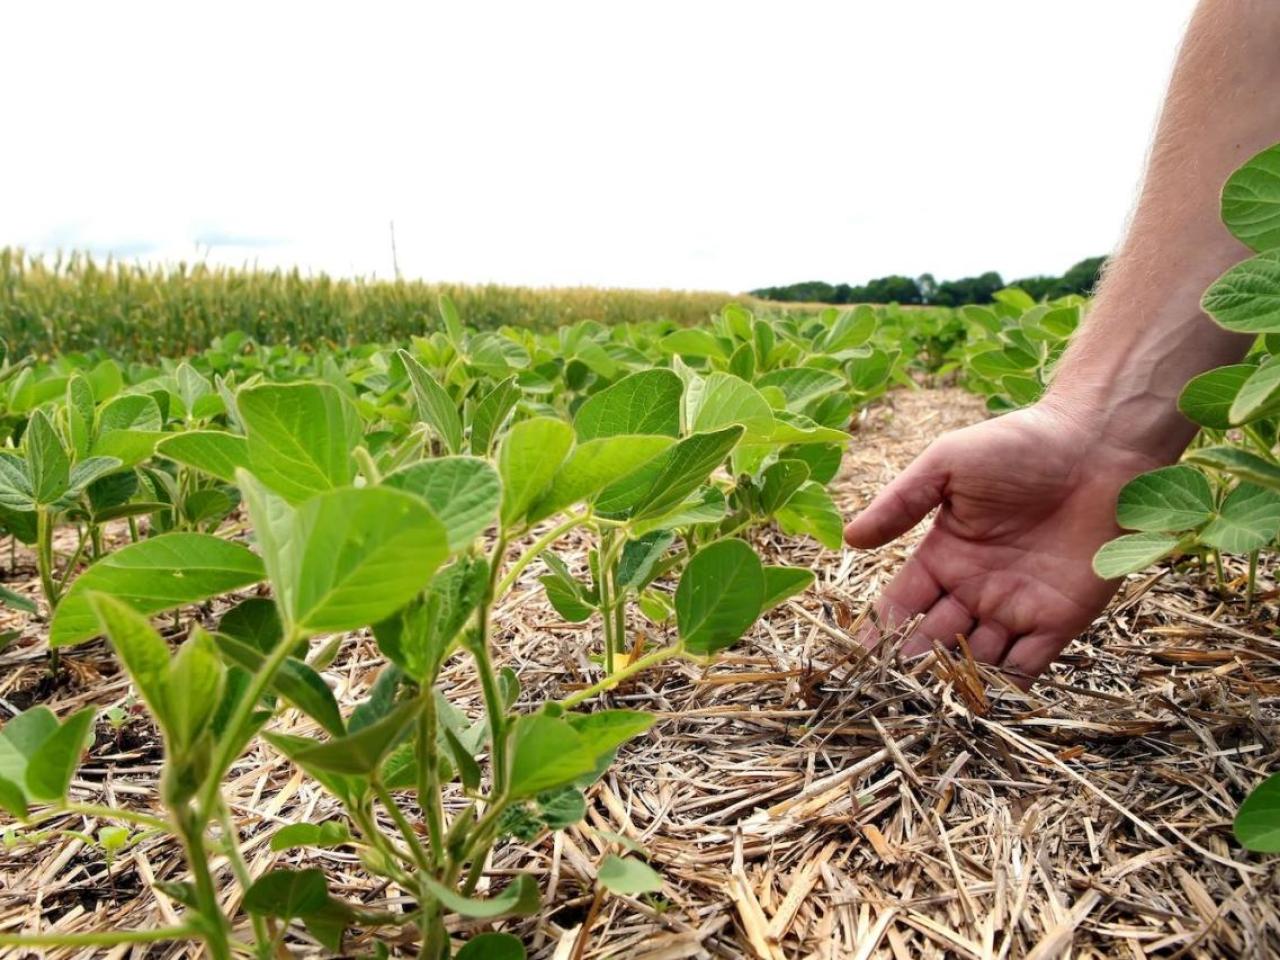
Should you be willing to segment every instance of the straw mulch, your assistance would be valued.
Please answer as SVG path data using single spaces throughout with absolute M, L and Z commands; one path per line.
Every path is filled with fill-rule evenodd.
M 610 697 L 615 705 L 652 709 L 663 718 L 591 792 L 588 819 L 566 832 L 498 849 L 485 881 L 494 890 L 517 868 L 537 874 L 548 907 L 540 918 L 506 922 L 538 958 L 668 960 L 685 957 L 836 958 L 1258 957 L 1280 955 L 1277 861 L 1245 854 L 1231 839 L 1230 820 L 1241 797 L 1275 767 L 1280 655 L 1270 603 L 1247 616 L 1239 599 L 1224 601 L 1193 575 L 1166 571 L 1131 581 L 1110 610 L 1029 696 L 984 681 L 971 664 L 927 662 L 906 667 L 862 654 L 848 631 L 910 547 L 911 538 L 879 552 L 834 554 L 766 532 L 757 543 L 770 560 L 815 568 L 817 588 L 773 613 L 736 649 L 708 669 L 665 667 Z M 110 865 L 80 838 L 59 834 L 0 850 L 0 930 L 85 930 L 174 923 L 178 911 L 151 883 L 184 877 L 178 849 L 160 839 L 144 842 Z M 840 502 L 854 510 L 938 433 L 982 417 L 981 404 L 956 390 L 896 394 L 864 417 L 837 488 Z M 561 695 L 591 676 L 592 627 L 564 625 L 543 599 L 533 567 L 499 614 L 501 658 L 520 672 L 526 704 Z M 329 818 L 337 806 L 286 762 L 259 746 L 240 762 L 224 787 L 245 838 L 244 853 L 254 874 L 301 856 L 271 853 L 266 842 L 280 823 Z M 25 638 L 0 655 L 0 717 L 38 700 L 64 712 L 82 703 L 121 704 L 129 687 L 99 643 L 68 656 L 71 682 L 49 691 L 37 624 L 20 622 Z M 149 728 L 138 718 L 114 735 L 105 725 L 74 786 L 83 802 L 149 807 L 160 756 Z M 595 868 L 609 846 L 606 832 L 641 843 L 667 882 L 661 898 L 601 897 L 593 886 Z M 350 849 L 307 853 L 302 859 L 327 870 L 335 893 L 372 904 L 404 902 L 401 890 L 371 884 Z M 351 637 L 328 677 L 345 705 L 364 696 L 381 662 L 367 637 Z M 454 702 L 474 711 L 480 697 L 464 660 L 456 657 L 446 678 Z M 136 950 L 131 956 L 184 957 L 192 948 L 173 944 Z M 318 952 L 300 929 L 289 941 L 295 956 Z M 99 825 L 70 815 L 59 826 L 88 833 Z M 367 932 L 348 938 L 353 955 L 370 952 Z M 308 722 L 287 714 L 283 727 L 311 733 Z M 580 560 L 585 544 L 570 541 L 563 552 Z M 49 956 L 92 956 L 93 952 L 50 951 Z

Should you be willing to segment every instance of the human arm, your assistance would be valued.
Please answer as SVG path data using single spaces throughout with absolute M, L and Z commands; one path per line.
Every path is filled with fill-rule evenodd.
M 1175 407 L 1185 381 L 1201 371 L 1238 359 L 1249 339 L 1224 331 L 1202 314 L 1198 302 L 1207 284 L 1249 252 L 1221 226 L 1218 207 L 1220 186 L 1239 164 L 1280 137 L 1280 4 L 1263 0 L 1202 0 L 1188 27 L 1159 123 L 1143 188 L 1125 240 L 1109 266 L 1088 317 L 1061 361 L 1044 399 L 1031 408 L 943 436 L 880 493 L 845 529 L 846 541 L 854 547 L 876 547 L 905 533 L 935 507 L 942 506 L 928 535 L 883 593 L 876 608 L 881 626 L 891 630 L 915 615 L 925 615 L 904 653 L 921 653 L 935 641 L 951 647 L 962 633 L 976 657 L 999 666 L 1025 686 L 1102 610 L 1117 586 L 1094 576 L 1090 560 L 1099 546 L 1118 533 L 1114 519 L 1115 494 L 1133 475 L 1176 460 L 1197 429 Z

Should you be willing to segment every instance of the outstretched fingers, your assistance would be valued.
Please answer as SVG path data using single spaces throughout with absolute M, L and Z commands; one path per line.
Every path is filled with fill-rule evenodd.
M 947 472 L 934 445 L 929 448 L 881 491 L 864 510 L 846 525 L 844 532 L 846 542 L 853 547 L 867 549 L 883 545 L 911 529 L 942 501 L 947 481 Z
M 943 593 L 943 589 L 927 568 L 916 556 L 911 556 L 889 584 L 885 587 L 875 605 L 875 617 L 868 620 L 857 638 L 865 647 L 873 647 L 912 618 L 931 609 Z

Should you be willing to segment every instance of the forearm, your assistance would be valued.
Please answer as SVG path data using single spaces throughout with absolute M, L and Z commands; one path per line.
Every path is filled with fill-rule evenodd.
M 1176 399 L 1186 381 L 1202 371 L 1240 359 L 1251 339 L 1224 331 L 1201 312 L 1199 304 L 1205 288 L 1229 267 L 1250 254 L 1220 223 L 1219 202 L 1221 186 L 1236 167 L 1280 138 L 1280 4 L 1272 0 L 1203 0 L 1195 12 L 1179 55 L 1157 131 L 1141 195 L 1124 242 L 1111 261 L 1088 318 L 1057 369 L 1046 402 L 1091 418 L 1110 438 L 1165 462 L 1175 460 L 1195 433 L 1196 427 L 1176 412 Z

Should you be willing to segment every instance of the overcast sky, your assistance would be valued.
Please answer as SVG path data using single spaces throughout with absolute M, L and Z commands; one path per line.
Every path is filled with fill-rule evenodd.
M 700 288 L 734 291 L 813 278 L 856 282 L 884 274 L 933 272 L 940 280 L 997 268 L 1006 277 L 1055 272 L 1115 244 L 1130 208 L 1168 72 L 1193 0 L 841 0 L 837 2 L 452 2 L 70 4 L 51 1 L 7 6 L 0 36 L 0 80 L 6 93 L 0 156 L 0 242 L 40 251 L 75 248 L 148 261 L 197 260 L 291 266 L 339 274 L 392 275 L 389 222 L 394 221 L 400 271 L 407 277 L 466 282 Z

